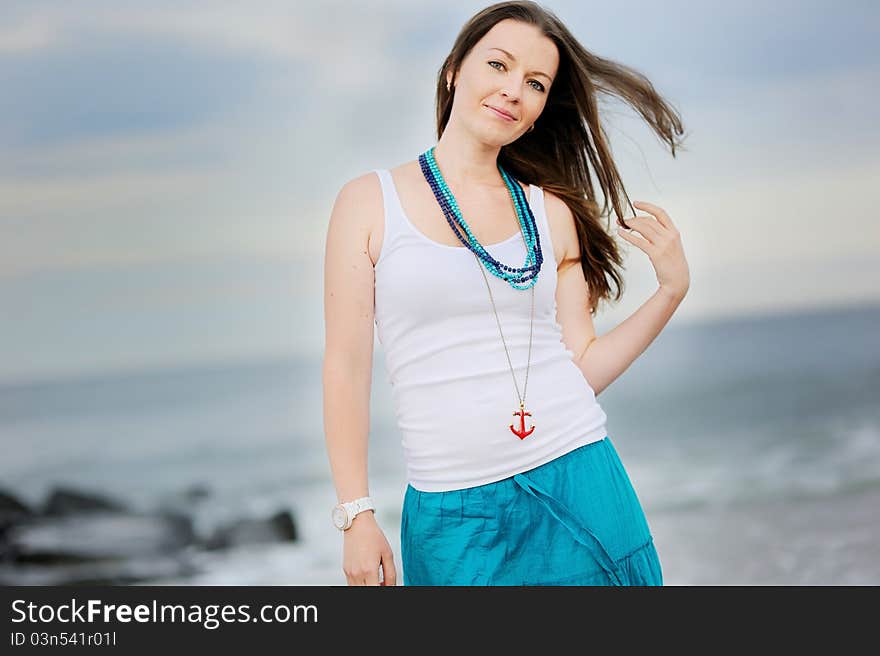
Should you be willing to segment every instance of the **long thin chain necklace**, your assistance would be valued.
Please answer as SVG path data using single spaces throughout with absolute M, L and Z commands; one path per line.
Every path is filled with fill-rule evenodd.
M 517 394 L 520 400 L 520 410 L 512 415 L 520 417 L 520 425 L 518 429 L 512 424 L 509 425 L 510 430 L 522 440 L 529 435 L 535 430 L 534 424 L 527 431 L 525 427 L 525 416 L 531 416 L 531 412 L 526 412 L 524 406 L 530 363 L 532 342 L 534 311 L 534 286 L 531 287 L 531 307 L 530 334 L 528 359 L 522 396 L 519 394 L 519 390 L 514 371 L 511 362 L 510 357 L 503 334 L 488 279 L 482 266 L 479 266 L 485 281 L 495 315 L 502 341 L 504 346 Z
M 499 164 L 499 169 L 513 201 L 520 224 L 527 251 L 525 266 L 518 268 L 508 267 L 491 256 L 475 237 L 466 222 L 433 157 L 434 146 L 419 157 L 421 168 L 452 230 L 476 258 L 478 266 L 484 278 L 519 400 L 519 411 L 512 413 L 520 418 L 519 427 L 509 424 L 510 430 L 521 440 L 533 433 L 536 426 L 526 429 L 524 417 L 533 415 L 525 410 L 525 397 L 530 367 L 534 313 L 534 289 L 543 261 L 536 221 L 519 183 L 515 182 Z M 497 277 L 504 279 L 515 289 L 531 289 L 531 312 L 528 360 L 522 396 L 518 385 L 488 280 L 483 265 Z M 468 238 L 463 237 L 456 224 L 461 225 Z

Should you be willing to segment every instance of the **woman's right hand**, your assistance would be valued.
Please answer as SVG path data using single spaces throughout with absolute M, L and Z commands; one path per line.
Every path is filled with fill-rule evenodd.
M 359 513 L 354 519 L 350 528 L 344 531 L 344 551 L 343 568 L 349 586 L 360 585 L 396 585 L 396 571 L 393 561 L 393 553 L 389 543 L 375 518 L 373 510 Z M 379 576 L 380 563 L 385 580 L 380 583 Z

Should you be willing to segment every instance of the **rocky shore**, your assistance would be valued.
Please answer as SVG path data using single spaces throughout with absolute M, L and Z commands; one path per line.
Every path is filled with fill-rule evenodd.
M 211 494 L 209 489 L 196 485 L 178 495 L 175 503 L 147 511 L 134 509 L 121 500 L 91 491 L 64 486 L 51 488 L 42 503 L 30 505 L 9 491 L 0 489 L 0 585 L 60 585 L 133 584 L 161 578 L 185 578 L 199 573 L 195 555 L 203 551 L 226 550 L 244 545 L 298 541 L 297 524 L 290 509 L 281 509 L 267 517 L 242 517 L 203 531 L 198 531 L 194 515 L 197 504 Z

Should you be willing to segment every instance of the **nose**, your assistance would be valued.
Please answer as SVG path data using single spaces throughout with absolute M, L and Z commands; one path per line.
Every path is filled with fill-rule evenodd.
M 518 91 L 511 90 L 515 87 L 508 86 L 504 88 L 501 92 L 504 97 L 514 102 L 518 101 L 519 97 Z

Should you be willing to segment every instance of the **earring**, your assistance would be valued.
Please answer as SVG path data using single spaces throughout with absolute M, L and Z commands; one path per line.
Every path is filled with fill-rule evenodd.
M 529 128 L 527 131 L 528 132 L 532 132 L 530 131 L 534 130 L 535 124 L 533 123 Z
M 450 84 L 451 83 L 447 82 L 447 91 L 450 91 Z

